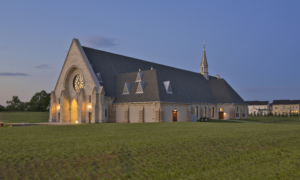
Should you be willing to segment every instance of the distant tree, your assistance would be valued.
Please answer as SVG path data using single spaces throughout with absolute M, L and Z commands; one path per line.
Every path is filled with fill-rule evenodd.
M 50 93 L 45 92 L 47 91 L 42 90 L 42 91 L 35 94 L 31 99 L 28 105 L 29 105 L 29 110 L 32 111 L 48 111 L 50 106 Z
M 250 115 L 251 116 L 253 116 L 252 112 Z
M 280 114 L 279 112 L 278 117 L 281 117 L 281 113 Z
M 29 109 L 30 105 L 29 104 L 31 103 L 27 102 L 21 102 L 17 107 L 18 111 L 27 111 Z
M 5 109 L 8 111 L 15 111 L 19 109 L 17 108 L 18 106 L 21 102 L 18 96 L 13 96 L 11 101 L 7 101 L 6 103 L 7 105 Z
M 1 105 L 0 106 L 0 111 L 5 111 L 5 107 Z

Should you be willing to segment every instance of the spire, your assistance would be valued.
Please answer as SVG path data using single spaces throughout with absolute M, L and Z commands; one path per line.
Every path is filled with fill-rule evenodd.
M 205 65 L 208 66 L 206 55 L 205 48 L 205 43 L 203 46 L 203 53 L 202 58 L 201 65 Z
M 206 54 L 205 47 L 205 40 L 203 40 L 203 52 L 202 59 L 200 67 L 200 72 L 207 80 L 209 79 L 208 70 L 208 66 Z

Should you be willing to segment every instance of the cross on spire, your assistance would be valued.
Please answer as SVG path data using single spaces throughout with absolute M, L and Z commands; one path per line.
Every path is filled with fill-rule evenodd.
M 205 41 L 207 40 L 203 40 L 203 52 L 205 49 Z

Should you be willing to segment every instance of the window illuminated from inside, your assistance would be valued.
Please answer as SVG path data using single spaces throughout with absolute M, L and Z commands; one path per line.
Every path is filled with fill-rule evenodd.
M 223 107 L 220 107 L 220 112 L 223 112 Z

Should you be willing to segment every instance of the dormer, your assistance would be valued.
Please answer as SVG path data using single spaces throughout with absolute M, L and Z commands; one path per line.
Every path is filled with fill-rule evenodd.
M 137 89 L 136 94 L 140 94 L 144 93 L 144 90 L 145 82 L 140 81 L 139 80 Z
M 163 82 L 167 93 L 169 94 L 173 94 L 172 91 L 172 89 L 170 81 L 165 81 Z
M 103 82 L 102 79 L 101 74 L 100 73 L 96 73 L 96 76 L 98 80 L 98 82 Z
M 130 89 L 131 85 L 130 83 L 125 83 L 123 91 L 124 92 L 122 94 L 126 95 L 124 94 L 129 94 L 130 93 Z
M 136 80 L 136 82 L 138 82 L 142 81 L 142 73 L 140 72 L 138 72 Z

